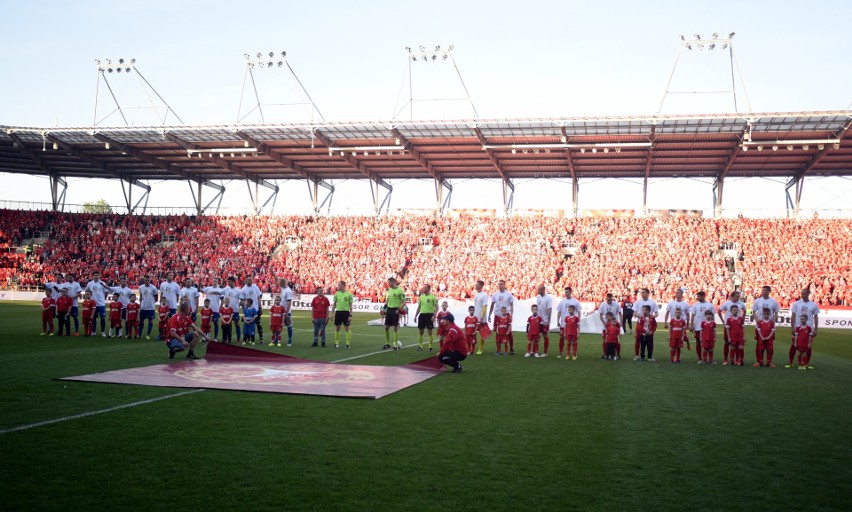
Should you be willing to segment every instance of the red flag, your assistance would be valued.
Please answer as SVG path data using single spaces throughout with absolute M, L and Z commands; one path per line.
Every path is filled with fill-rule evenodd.
M 480 323 L 478 326 L 478 331 L 480 335 L 483 340 L 488 339 L 492 333 L 492 331 L 487 323 Z

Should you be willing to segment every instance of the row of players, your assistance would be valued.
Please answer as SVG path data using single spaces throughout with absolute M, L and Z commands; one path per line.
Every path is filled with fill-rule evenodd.
M 157 314 L 163 327 L 165 305 L 169 310 L 169 316 L 174 315 L 176 310 L 169 301 L 176 302 L 178 297 L 189 304 L 190 316 L 194 324 L 199 293 L 188 278 L 180 288 L 169 274 L 158 290 L 145 277 L 139 291 L 142 299 L 140 319 L 149 318 L 148 338 L 151 332 L 155 310 L 149 306 L 156 300 L 157 292 L 161 292 L 161 306 Z M 473 308 L 477 323 L 474 346 L 478 354 L 482 353 L 483 342 L 487 337 L 481 327 L 494 321 L 494 330 L 500 335 L 500 324 L 512 324 L 505 319 L 512 316 L 515 299 L 505 288 L 505 282 L 498 281 L 499 290 L 489 297 L 483 290 L 483 281 L 477 281 Z M 213 285 L 202 289 L 210 298 L 202 313 L 202 327 L 208 315 L 218 339 L 218 333 L 221 305 L 213 303 L 226 298 L 244 306 L 251 300 L 254 306 L 259 305 L 260 290 L 247 278 L 242 288 L 236 288 L 234 278 L 229 278 L 227 288 L 221 288 L 215 280 Z M 708 310 L 713 318 L 714 305 L 704 300 L 704 292 L 699 292 L 695 303 L 691 306 L 683 300 L 683 292 L 679 290 L 666 308 L 665 323 L 668 330 L 670 317 L 679 309 L 682 315 L 688 318 L 689 331 L 694 332 L 699 363 L 708 359 L 702 355 L 701 337 L 703 318 Z M 643 289 L 639 300 L 635 303 L 634 308 L 641 311 L 648 305 L 650 313 L 645 323 L 637 322 L 634 360 L 653 359 L 653 343 L 647 339 L 654 334 L 649 325 L 652 320 L 655 328 L 658 305 L 649 296 L 648 289 Z M 94 333 L 96 316 L 101 316 L 102 335 L 105 335 L 103 312 L 106 307 L 98 304 L 98 291 L 105 305 L 104 293 L 111 291 L 118 294 L 122 306 L 122 317 L 126 320 L 131 291 L 123 279 L 120 287 L 110 287 L 101 281 L 96 273 L 85 289 L 96 303 L 91 322 Z M 390 327 L 395 330 L 394 349 L 401 345 L 398 338 L 399 315 L 405 306 L 405 298 L 394 278 L 388 281 L 389 293 L 384 307 L 386 336 L 389 342 Z M 437 300 L 430 292 L 430 285 L 423 285 L 415 316 L 420 332 L 419 347 L 422 351 L 424 329 L 429 331 L 431 351 L 432 345 L 432 327 L 435 320 L 439 320 L 441 312 L 434 313 Z M 557 307 L 557 323 L 560 333 L 560 358 L 563 352 L 565 342 L 569 341 L 569 351 L 566 356 L 576 357 L 576 349 L 564 333 L 573 320 L 567 320 L 569 309 L 573 305 L 573 316 L 582 317 L 582 306 L 572 295 L 572 288 L 565 288 L 564 297 Z M 351 320 L 352 298 L 344 282 L 340 282 L 334 297 L 333 312 L 336 326 L 335 345 L 339 342 L 340 326 L 345 326 L 347 348 L 351 339 L 349 324 Z M 815 336 L 819 309 L 809 298 L 809 290 L 804 289 L 800 300 L 792 306 L 793 319 L 805 315 L 809 327 L 811 343 Z M 325 325 L 328 300 L 318 288 L 314 306 L 314 345 L 320 334 L 325 344 Z M 632 327 L 630 319 L 625 316 L 620 306 L 609 293 L 597 311 L 605 327 L 602 335 L 606 337 L 606 315 L 610 313 L 620 326 L 626 322 Z M 774 325 L 780 309 L 778 303 L 769 296 L 771 290 L 768 286 L 762 288 L 762 295 L 754 301 L 753 312 L 761 311 L 767 307 Z M 536 304 L 541 325 L 549 326 L 553 300 L 545 292 L 545 286 L 539 286 Z M 283 308 L 280 321 L 288 327 L 288 344 L 292 344 L 292 324 L 289 319 L 292 295 L 288 285 L 284 283 L 279 307 Z M 735 305 L 740 315 L 745 314 L 745 304 L 741 302 L 738 292 L 733 292 L 729 300 L 719 308 L 718 315 L 724 326 Z M 51 294 L 69 295 L 73 293 L 79 294 L 80 288 L 71 275 L 63 284 L 47 283 Z M 498 346 L 498 354 L 514 354 L 514 338 L 509 326 L 505 339 Z M 540 356 L 547 356 L 549 345 L 548 329 L 540 329 L 544 342 L 544 352 L 540 353 L 532 344 L 527 352 Z M 731 344 L 727 328 L 725 332 L 724 364 L 728 364 Z M 76 300 L 72 300 L 70 316 L 76 320 Z M 259 338 L 263 341 L 261 324 L 252 320 L 249 325 L 256 323 Z M 66 306 L 57 309 L 61 316 L 69 316 Z M 790 367 L 795 353 L 795 342 L 790 349 Z M 730 361 L 741 364 L 743 357 L 736 358 L 738 351 Z M 262 315 L 262 308 L 256 307 L 257 319 Z M 239 322 L 239 313 L 235 310 L 234 321 Z M 770 359 L 765 364 L 771 365 L 771 350 L 767 350 Z M 280 344 L 280 336 L 271 343 Z M 756 364 L 763 364 L 763 359 L 759 357 Z M 486 314 L 489 299 L 492 306 Z M 240 331 L 237 327 L 236 332 L 239 341 Z M 161 338 L 170 334 L 161 332 Z M 606 345 L 604 340 L 604 357 L 606 354 Z M 249 342 L 254 341 L 252 332 Z M 676 362 L 681 359 L 677 353 Z M 391 348 L 389 343 L 383 348 Z
M 664 324 L 669 333 L 670 363 L 680 363 L 683 344 L 690 350 L 689 333 L 694 335 L 698 364 L 715 364 L 714 353 L 717 332 L 715 318 L 717 313 L 723 327 L 723 365 L 744 365 L 746 307 L 737 291 L 716 311 L 702 290 L 696 294 L 696 302 L 691 305 L 683 300 L 683 290 L 677 290 L 675 299 L 666 305 Z M 464 332 L 468 353 L 482 354 L 484 344 L 492 331 L 496 331 L 497 355 L 514 355 L 514 341 L 511 329 L 515 297 L 506 290 L 504 281 L 498 281 L 498 291 L 489 297 L 483 290 L 484 282 L 478 281 L 476 287 L 477 293 L 464 321 Z M 787 368 L 792 368 L 798 352 L 798 368 L 811 369 L 812 344 L 817 332 L 819 306 L 809 299 L 810 291 L 805 288 L 791 309 L 791 342 Z M 763 286 L 760 297 L 753 301 L 752 319 L 755 323 L 755 367 L 773 367 L 774 343 L 780 305 L 770 297 L 771 287 Z M 633 334 L 632 323 L 610 292 L 596 310 L 602 325 L 602 358 L 616 360 L 621 358 L 621 333 Z M 548 357 L 549 336 L 553 303 L 544 286 L 540 286 L 526 326 L 527 346 L 525 357 Z M 567 287 L 556 309 L 556 322 L 559 334 L 559 358 L 576 359 L 580 320 L 583 316 L 581 303 L 573 297 L 571 288 Z M 643 289 L 634 307 L 640 314 L 636 321 L 634 361 L 654 361 L 653 352 L 659 306 L 649 295 L 649 289 Z M 415 317 L 420 333 L 418 349 L 422 349 L 424 330 L 429 331 L 429 350 L 432 346 L 432 315 L 427 312 L 426 319 L 419 304 Z M 398 323 L 392 314 L 385 318 L 385 329 L 398 331 Z M 444 302 L 435 317 L 439 322 L 447 313 L 448 303 Z M 428 303 L 429 290 L 427 285 L 421 292 L 421 303 Z M 400 346 L 397 333 L 393 347 Z M 623 328 L 626 320 L 630 326 L 629 332 Z M 442 338 L 442 326 L 437 333 Z M 538 351 L 543 341 L 543 351 Z M 387 301 L 386 306 L 395 306 Z

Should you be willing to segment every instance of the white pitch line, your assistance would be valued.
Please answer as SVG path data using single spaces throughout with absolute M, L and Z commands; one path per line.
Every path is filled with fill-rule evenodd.
M 62 422 L 116 411 L 119 410 L 147 404 L 172 398 L 204 391 L 204 389 L 193 389 L 168 395 L 126 404 L 96 411 L 89 412 L 33 423 L 4 430 L 0 430 L 0 435 L 11 433 Z
M 385 349 L 378 351 L 360 355 L 341 359 L 333 361 L 329 361 L 332 363 L 336 363 L 348 361 L 361 358 L 370 356 L 384 353 L 393 352 L 393 349 Z M 416 346 L 414 343 L 410 345 L 401 347 L 399 350 Z

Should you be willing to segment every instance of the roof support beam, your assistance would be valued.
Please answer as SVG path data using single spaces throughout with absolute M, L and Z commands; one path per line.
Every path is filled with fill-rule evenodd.
M 278 185 L 261 178 L 255 173 L 251 173 L 241 169 L 238 165 L 219 156 L 211 154 L 212 160 L 217 166 L 245 179 L 270 189 L 272 189 L 276 195 L 279 189 Z M 185 140 L 176 135 L 166 132 L 165 137 L 169 140 L 188 150 L 195 150 L 199 149 L 198 145 L 194 143 Z
M 651 133 L 649 139 L 652 145 L 648 149 L 646 155 L 646 162 L 643 181 L 643 199 L 642 216 L 646 216 L 648 211 L 647 204 L 647 199 L 648 183 L 650 175 L 650 170 L 652 166 L 655 153 L 653 144 L 655 140 L 656 128 L 656 124 L 651 125 Z
M 785 192 L 787 212 L 788 218 L 792 216 L 794 218 L 798 218 L 800 204 L 804 181 L 804 175 L 799 176 L 792 176 L 785 186 Z M 790 188 L 794 188 L 795 192 L 794 198 L 791 198 L 790 192 Z
M 391 195 L 393 190 L 393 186 L 383 179 L 379 174 L 375 172 L 348 152 L 342 151 L 341 158 L 354 168 L 369 178 L 374 204 L 374 208 L 377 215 L 381 212 L 381 209 L 387 207 L 389 210 Z M 313 130 L 313 136 L 329 149 L 339 147 L 329 137 L 318 129 Z M 379 188 L 385 188 L 387 192 L 383 200 L 379 203 Z
M 246 183 L 253 206 L 254 211 L 256 215 L 260 215 L 265 207 L 272 201 L 272 207 L 269 209 L 271 214 L 277 201 L 278 189 L 277 185 L 273 189 L 266 201 L 262 204 L 259 204 L 260 197 L 259 184 L 258 182 L 254 182 L 254 192 L 252 192 L 252 182 L 247 181 Z
M 157 167 L 177 176 L 183 177 L 185 179 L 200 182 L 205 180 L 197 175 L 189 173 L 179 166 L 159 158 L 154 157 L 136 148 L 118 141 L 100 133 L 95 133 L 93 137 L 118 150 L 137 159 Z
M 309 193 L 312 201 L 312 205 L 315 215 L 318 215 L 323 206 L 325 206 L 328 202 L 328 209 L 330 212 L 331 202 L 335 190 L 334 186 L 322 180 L 314 179 L 308 179 L 307 181 Z M 327 189 L 327 194 L 321 203 L 318 203 L 319 191 L 320 187 Z
M 831 148 L 827 143 L 823 148 L 824 149 L 819 150 L 803 169 L 797 176 L 801 178 L 813 170 L 816 165 L 823 159 Z M 832 135 L 832 138 L 842 141 L 843 138 L 852 126 L 852 118 L 845 125 Z
M 579 179 L 575 169 L 575 168 L 570 148 L 566 148 L 564 152 L 567 162 L 572 182 L 572 195 L 571 210 L 573 217 L 577 217 L 578 209 Z M 561 129 L 563 140 L 567 142 L 568 138 L 567 131 L 563 125 Z
M 437 209 L 441 214 L 447 209 L 450 203 L 452 194 L 452 186 L 434 167 L 414 145 L 411 141 L 404 136 L 397 128 L 392 128 L 391 133 L 397 140 L 397 145 L 402 145 L 415 159 L 426 172 L 435 180 Z M 448 192 L 446 199 L 444 199 L 443 188 L 446 188 Z
M 488 158 L 490 160 L 500 176 L 503 183 L 503 190 L 504 212 L 508 214 L 512 207 L 513 203 L 514 185 L 503 168 L 496 156 L 491 149 L 487 149 L 488 144 L 487 140 L 481 130 L 475 126 L 474 131 Z
M 151 186 L 140 182 L 137 180 L 129 181 L 122 179 L 121 182 L 126 205 L 128 212 L 131 216 L 143 201 L 145 202 L 145 206 L 143 208 L 143 214 L 147 207 L 148 201 L 151 190 Z M 132 201 L 132 196 L 133 184 L 143 189 L 145 191 L 135 204 Z M 124 186 L 126 182 L 128 186 Z
M 195 182 L 197 188 L 193 190 L 193 182 L 189 180 L 188 184 L 190 188 L 191 194 L 196 207 L 197 215 L 202 215 L 211 207 L 214 202 L 218 201 L 216 208 L 216 213 L 218 213 L 225 190 L 224 186 L 216 184 L 208 180 L 199 180 Z M 206 186 L 217 190 L 217 194 L 205 205 L 202 205 L 202 186 Z
M 16 133 L 12 132 L 8 134 L 16 146 L 37 165 L 43 169 L 48 175 L 49 179 L 51 195 L 51 202 L 53 211 L 60 211 L 64 210 L 67 187 L 67 182 L 61 177 L 59 172 L 54 169 L 49 165 L 45 161 L 38 153 L 27 146 L 26 142 L 21 139 Z

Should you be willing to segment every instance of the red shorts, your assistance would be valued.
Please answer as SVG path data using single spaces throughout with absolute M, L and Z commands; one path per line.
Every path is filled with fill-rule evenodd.
M 470 334 L 466 335 L 467 344 L 471 344 L 475 343 L 476 339 L 476 335 L 474 334 Z
M 540 338 L 540 334 L 536 334 L 528 333 L 528 335 L 527 336 L 529 341 L 538 341 Z
M 270 330 L 274 333 L 278 333 L 282 332 L 282 325 L 280 325 L 276 324 L 278 325 L 272 325 L 270 326 Z
M 808 346 L 807 344 L 799 343 L 796 344 L 797 351 L 802 352 L 803 352 L 807 351 L 809 347 Z
M 738 348 L 743 348 L 744 346 L 744 340 L 740 339 L 742 340 L 730 340 L 730 346 Z
M 82 321 L 84 324 L 91 323 L 92 319 L 92 317 L 90 316 L 84 316 L 82 319 Z
M 566 341 L 575 342 L 577 341 L 577 335 L 575 334 L 565 334 L 565 337 Z
M 774 344 L 774 337 L 770 337 L 770 338 L 764 341 L 757 340 L 757 346 L 758 350 L 773 350 Z
M 447 330 L 447 328 L 441 325 L 438 326 L 437 331 L 438 336 L 443 336 L 446 334 Z
M 50 310 L 42 312 L 42 321 L 52 321 L 54 318 L 54 314 L 52 309 L 50 309 Z
M 684 343 L 682 342 L 684 342 L 683 338 L 671 338 L 669 344 L 670 348 L 674 349 L 677 348 L 682 348 Z
M 702 349 L 707 350 L 711 350 L 714 348 L 715 344 L 715 340 L 707 341 L 702 340 L 701 343 Z

